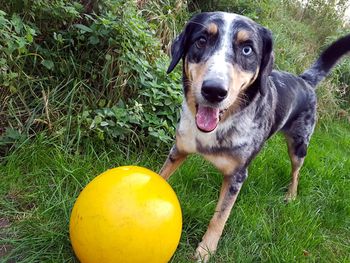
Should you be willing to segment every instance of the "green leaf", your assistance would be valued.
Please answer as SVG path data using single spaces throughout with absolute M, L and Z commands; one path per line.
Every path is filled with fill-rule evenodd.
M 89 39 L 89 43 L 93 45 L 95 45 L 99 43 L 100 43 L 100 41 L 98 37 L 96 36 L 90 36 Z
M 75 24 L 74 26 L 84 32 L 88 32 L 90 33 L 94 31 L 90 28 L 82 24 Z
M 98 105 L 101 109 L 102 108 L 106 105 L 107 101 L 104 99 L 100 99 L 98 103 Z
M 110 54 L 106 54 L 105 57 L 106 60 L 109 61 L 113 58 L 112 57 Z
M 102 117 L 100 116 L 95 116 L 94 121 L 96 124 L 100 124 L 102 121 Z
M 43 60 L 41 63 L 43 66 L 50 70 L 52 70 L 54 68 L 54 64 L 52 60 Z
M 33 35 L 28 33 L 26 35 L 26 40 L 30 43 L 34 42 L 33 41 Z
M 18 89 L 15 87 L 11 85 L 9 88 L 11 93 L 13 94 L 17 92 Z

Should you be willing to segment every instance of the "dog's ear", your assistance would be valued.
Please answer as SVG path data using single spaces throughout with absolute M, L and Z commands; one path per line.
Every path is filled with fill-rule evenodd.
M 172 59 L 169 66 L 167 70 L 167 73 L 170 73 L 175 67 L 183 56 L 184 55 L 185 43 L 185 31 L 183 31 L 173 42 L 171 48 L 171 55 Z
M 193 16 L 191 19 L 186 25 L 184 29 L 174 41 L 172 44 L 171 49 L 171 56 L 172 58 L 169 66 L 166 73 L 170 73 L 175 67 L 181 59 L 185 56 L 190 45 L 191 40 L 191 36 L 197 26 L 201 26 L 203 25 L 203 21 L 208 15 L 204 12 Z
M 263 27 L 260 28 L 260 32 L 262 39 L 263 43 L 262 50 L 262 57 L 260 67 L 259 77 L 258 78 L 260 82 L 260 93 L 264 96 L 266 93 L 268 87 L 267 83 L 268 81 L 268 77 L 271 73 L 273 68 L 274 61 L 273 46 L 272 34 L 271 31 Z
M 176 66 L 179 62 L 181 58 L 184 58 L 190 46 L 192 33 L 195 31 L 198 26 L 203 27 L 204 22 L 207 17 L 208 17 L 208 13 L 204 12 L 200 13 L 193 16 L 190 21 L 186 24 L 185 28 L 180 35 L 176 38 L 171 46 L 171 61 L 167 71 L 167 73 L 170 73 Z

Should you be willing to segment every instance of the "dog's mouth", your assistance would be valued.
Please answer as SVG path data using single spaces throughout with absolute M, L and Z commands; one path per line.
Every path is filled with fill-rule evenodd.
M 210 132 L 216 129 L 220 120 L 222 116 L 226 110 L 221 110 L 218 108 L 208 107 L 210 106 L 197 105 L 196 122 L 197 128 L 203 132 Z

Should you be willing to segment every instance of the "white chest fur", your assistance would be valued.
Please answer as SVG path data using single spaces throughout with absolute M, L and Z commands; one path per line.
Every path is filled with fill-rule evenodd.
M 177 138 L 176 142 L 178 147 L 180 151 L 183 151 L 189 153 L 193 153 L 197 152 L 197 142 L 204 143 L 207 147 L 216 142 L 216 131 L 206 133 L 199 131 L 196 125 L 194 116 L 190 111 L 186 103 L 185 102 L 182 106 L 181 118 L 177 130 Z
M 240 121 L 233 118 L 229 118 L 223 123 L 219 123 L 219 126 L 213 131 L 208 133 L 202 132 L 197 128 L 193 114 L 190 111 L 185 102 L 182 107 L 181 118 L 177 130 L 177 146 L 180 151 L 184 151 L 188 153 L 193 153 L 198 152 L 197 146 L 199 145 L 203 148 L 222 147 L 222 146 L 231 147 L 235 145 L 250 144 L 252 137 L 252 133 L 254 133 L 254 124 L 251 117 L 250 119 L 248 114 Z

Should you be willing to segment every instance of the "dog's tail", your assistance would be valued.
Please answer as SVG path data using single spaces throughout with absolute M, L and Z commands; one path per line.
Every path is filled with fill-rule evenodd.
M 350 34 L 346 36 L 339 39 L 333 43 L 324 51 L 322 53 L 318 59 L 310 68 L 303 72 L 300 76 L 302 78 L 312 86 L 314 87 L 328 75 L 330 71 L 335 65 L 340 58 L 348 52 L 350 51 Z

